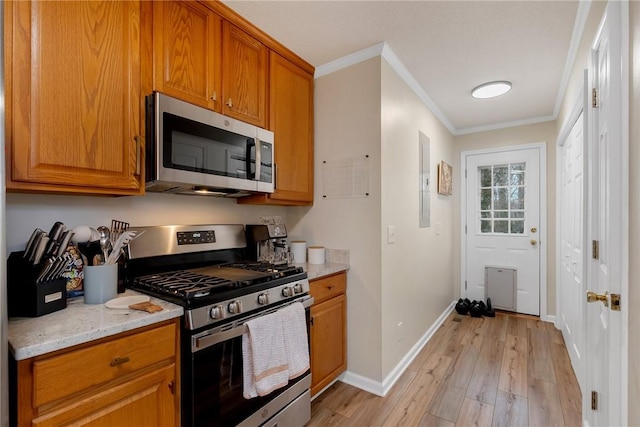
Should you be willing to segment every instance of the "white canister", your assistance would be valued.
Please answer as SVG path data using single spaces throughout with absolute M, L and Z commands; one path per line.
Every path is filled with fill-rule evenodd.
M 325 264 L 325 248 L 322 246 L 310 246 L 308 249 L 308 264 Z
M 293 263 L 307 263 L 307 245 L 306 241 L 297 241 L 291 241 L 290 246 L 290 250 L 293 255 Z

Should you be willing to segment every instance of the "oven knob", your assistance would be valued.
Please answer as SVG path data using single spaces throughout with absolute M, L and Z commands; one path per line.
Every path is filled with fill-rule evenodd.
M 285 287 L 282 289 L 282 293 L 283 297 L 290 297 L 294 295 L 294 292 L 292 287 Z
M 258 304 L 263 305 L 269 304 L 269 297 L 267 293 L 263 293 L 258 295 Z
M 295 294 L 298 294 L 303 292 L 303 289 L 302 284 L 298 283 L 294 285 L 293 290 Z
M 225 316 L 225 311 L 223 306 L 218 305 L 211 308 L 210 313 L 210 317 L 213 319 L 223 319 Z
M 229 313 L 233 314 L 237 314 L 241 313 L 241 305 L 240 301 L 234 301 L 230 303 L 229 302 L 228 309 Z

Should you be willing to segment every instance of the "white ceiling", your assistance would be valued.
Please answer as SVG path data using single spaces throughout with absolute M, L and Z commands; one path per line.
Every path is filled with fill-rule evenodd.
M 482 0 L 466 1 L 339 1 L 315 0 L 271 1 L 223 0 L 227 5 L 317 68 L 316 73 L 332 69 L 331 65 L 346 61 L 345 57 L 384 42 L 386 51 L 399 60 L 397 69 L 406 68 L 405 76 L 408 81 L 453 133 L 458 134 L 554 119 L 561 99 L 584 23 L 589 3 L 582 1 L 486 1 Z M 513 83 L 512 91 L 501 97 L 485 100 L 472 99 L 470 92 L 475 86 L 491 80 L 507 80 Z

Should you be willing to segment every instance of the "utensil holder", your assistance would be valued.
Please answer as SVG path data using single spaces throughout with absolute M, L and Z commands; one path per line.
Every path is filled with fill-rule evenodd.
M 83 285 L 84 293 L 84 300 L 85 304 L 101 304 L 117 297 L 118 275 L 118 264 L 102 264 L 104 265 L 84 266 L 84 281 Z
M 7 304 L 9 317 L 37 317 L 66 308 L 67 304 L 66 278 L 61 278 L 47 282 L 35 284 L 43 264 L 33 265 L 23 258 L 24 251 L 10 253 L 7 263 Z

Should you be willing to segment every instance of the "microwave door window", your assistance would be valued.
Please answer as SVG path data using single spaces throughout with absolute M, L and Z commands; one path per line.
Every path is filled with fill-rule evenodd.
M 247 165 L 246 158 L 248 149 L 245 137 L 231 132 L 170 114 L 164 112 L 164 166 L 168 168 L 245 179 L 247 175 Z

